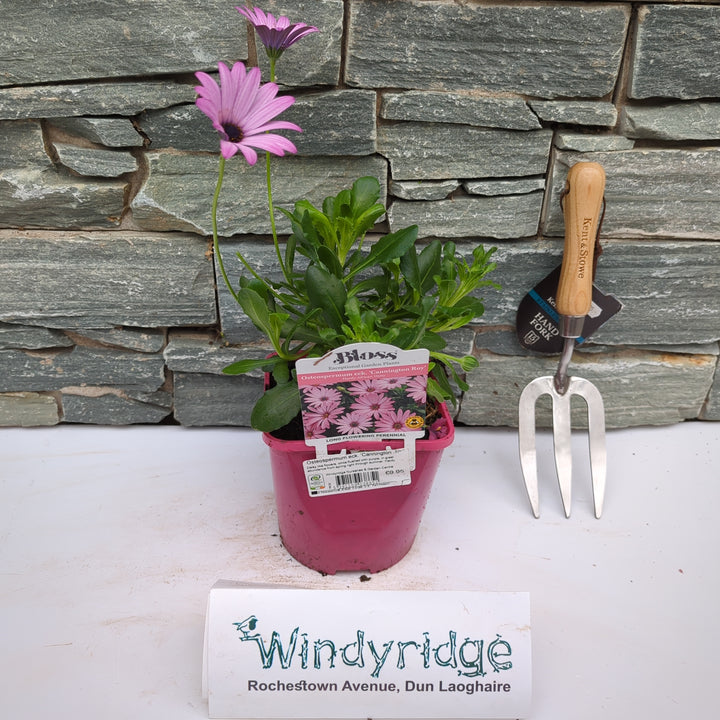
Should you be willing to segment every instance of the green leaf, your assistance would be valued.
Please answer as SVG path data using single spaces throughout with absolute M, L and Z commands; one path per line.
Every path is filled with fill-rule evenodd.
M 454 393 L 445 376 L 442 370 L 438 375 L 436 370 L 432 371 L 437 374 L 428 377 L 427 384 L 427 392 L 429 396 L 440 401 L 449 402 L 455 407 L 457 406 L 457 400 Z M 442 382 L 438 382 L 437 377 L 442 377 Z
M 429 350 L 438 352 L 443 350 L 447 346 L 447 342 L 442 336 L 430 331 L 426 331 L 426 332 L 418 343 L 416 347 L 425 348 Z
M 356 237 L 363 237 L 366 232 L 374 226 L 376 221 L 386 212 L 385 207 L 379 203 L 372 206 L 355 219 L 355 231 Z
M 343 282 L 322 268 L 316 265 L 311 265 L 307 268 L 305 276 L 307 293 L 312 307 L 322 308 L 324 316 L 329 325 L 339 332 L 344 320 L 344 309 L 347 298 L 347 293 Z
M 388 278 L 384 276 L 378 276 L 365 279 L 359 282 L 351 288 L 350 295 L 360 295 L 369 292 L 374 292 L 381 298 L 387 294 L 388 286 Z
M 343 274 L 343 268 L 341 262 L 335 253 L 327 247 L 322 246 L 318 248 L 317 257 L 318 261 L 333 275 L 338 278 L 342 278 Z
M 425 328 L 429 317 L 434 307 L 434 299 L 431 297 L 425 297 L 421 300 L 419 308 L 420 312 L 409 328 L 410 333 L 406 338 L 402 346 L 405 349 L 411 349 L 417 347 L 419 342 L 425 334 Z
M 442 246 L 440 240 L 434 240 L 422 250 L 417 259 L 418 265 L 420 292 L 425 294 L 435 285 L 434 276 L 438 274 L 440 270 L 440 266 L 442 250 Z
M 372 246 L 368 255 L 368 259 L 374 264 L 379 264 L 399 258 L 407 252 L 414 244 L 417 238 L 418 230 L 418 226 L 414 225 L 384 236 Z
M 297 243 L 297 239 L 294 235 L 290 235 L 286 241 L 285 256 L 285 264 L 289 271 L 292 272 L 294 265 L 295 254 Z
M 264 432 L 271 432 L 280 428 L 289 423 L 301 411 L 301 403 L 299 390 L 296 382 L 291 381 L 274 386 L 268 389 L 256 403 L 251 413 L 251 426 L 257 430 Z
M 454 391 L 448 380 L 446 367 L 440 363 L 431 363 L 430 370 L 431 374 L 428 380 L 428 389 L 430 389 L 431 383 L 436 393 L 439 392 L 441 397 L 452 402 L 455 406 L 455 396 Z M 435 354 L 431 353 L 431 359 L 435 357 Z
M 267 301 L 257 292 L 249 287 L 245 287 L 240 289 L 237 294 L 239 303 L 246 315 L 250 318 L 254 325 L 269 337 L 272 337 L 272 326 L 270 318 L 270 311 L 267 305 Z
M 345 312 L 350 326 L 356 335 L 360 333 L 362 322 L 360 305 L 358 299 L 355 297 L 351 297 L 346 301 L 345 308 Z
M 281 361 L 276 364 L 272 371 L 273 377 L 278 385 L 288 383 L 291 378 L 291 370 L 289 364 L 285 361 Z
M 417 238 L 418 226 L 414 225 L 384 236 L 373 245 L 365 258 L 356 264 L 348 275 L 350 277 L 369 267 L 382 265 L 402 257 L 414 244 Z
M 366 176 L 357 179 L 353 184 L 351 192 L 353 205 L 353 209 L 358 209 L 362 212 L 377 202 L 380 195 L 381 189 L 379 181 L 374 177 L 370 176 Z
M 407 285 L 419 294 L 422 294 L 422 285 L 420 277 L 420 272 L 418 258 L 413 245 L 400 259 L 400 268 Z

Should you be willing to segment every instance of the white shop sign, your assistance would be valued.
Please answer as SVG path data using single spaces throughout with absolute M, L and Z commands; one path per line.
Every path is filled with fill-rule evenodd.
M 531 696 L 531 646 L 529 593 L 453 591 L 381 591 L 305 590 L 246 586 L 219 582 L 210 592 L 206 623 L 203 685 L 212 718 L 520 718 L 529 715 Z

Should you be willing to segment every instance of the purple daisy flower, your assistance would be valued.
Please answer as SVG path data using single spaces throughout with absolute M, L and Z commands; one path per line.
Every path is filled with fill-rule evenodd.
M 342 397 L 341 393 L 337 390 L 333 388 L 324 386 L 312 386 L 303 388 L 304 399 L 306 404 L 311 408 L 315 407 L 325 402 L 330 402 L 339 405 L 341 401 Z
M 254 27 L 269 56 L 275 59 L 279 58 L 285 50 L 306 35 L 317 32 L 318 28 L 301 22 L 292 24 L 287 17 L 281 16 L 276 19 L 271 13 L 266 13 L 256 6 L 253 10 L 245 7 L 235 7 Z
M 336 423 L 338 418 L 343 414 L 343 409 L 336 404 L 331 402 L 324 402 L 314 407 L 309 411 L 304 414 L 304 424 L 316 431 L 326 431 L 332 424 Z
M 360 434 L 364 433 L 371 425 L 372 421 L 370 417 L 357 411 L 353 411 L 344 415 L 338 419 L 336 425 L 338 433 L 345 435 Z
M 446 437 L 449 433 L 449 426 L 444 418 L 439 418 L 428 428 L 429 432 L 429 439 L 438 439 Z
M 427 377 L 425 376 L 413 376 L 407 384 L 407 395 L 420 404 L 425 404 L 427 395 L 426 391 Z
M 259 68 L 251 68 L 247 73 L 243 63 L 237 61 L 230 70 L 222 61 L 218 65 L 221 85 L 205 72 L 197 72 L 196 76 L 202 85 L 195 87 L 199 97 L 195 100 L 197 107 L 210 118 L 214 127 L 221 135 L 220 145 L 222 157 L 228 159 L 240 151 L 251 166 L 257 162 L 256 148 L 281 156 L 288 152 L 293 153 L 297 152 L 295 145 L 288 139 L 268 131 L 280 129 L 301 131 L 301 127 L 286 121 L 272 119 L 295 102 L 292 96 L 275 97 L 279 88 L 273 83 L 260 84 L 261 74 Z
M 380 394 L 371 392 L 360 396 L 351 404 L 350 408 L 366 417 L 375 418 L 379 418 L 385 413 L 393 411 L 393 404 L 390 399 Z
M 380 433 L 387 432 L 407 432 L 411 429 L 407 422 L 410 417 L 415 414 L 410 410 L 394 410 L 382 415 L 376 420 L 375 427 L 376 432 Z
M 386 388 L 386 384 L 384 380 L 375 378 L 368 378 L 370 379 L 359 380 L 350 384 L 347 391 L 353 395 L 361 395 L 367 393 L 374 393 L 383 394 Z

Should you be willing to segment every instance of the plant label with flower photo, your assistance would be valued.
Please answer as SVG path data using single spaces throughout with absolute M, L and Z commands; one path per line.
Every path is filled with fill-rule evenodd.
M 317 448 L 317 459 L 305 462 L 305 469 L 310 495 L 320 495 L 370 489 L 410 483 L 410 473 L 415 463 L 414 442 L 425 435 L 427 379 L 430 354 L 425 349 L 405 350 L 383 343 L 355 343 L 337 348 L 320 358 L 300 359 L 296 365 L 298 385 L 300 391 L 303 423 L 306 443 Z M 403 438 L 405 447 L 394 450 L 327 455 L 327 445 L 350 440 L 373 441 Z
M 384 343 L 356 343 L 340 347 L 320 358 L 299 359 L 296 364 L 298 385 L 301 395 L 302 417 L 307 444 L 316 446 L 349 440 L 377 440 L 394 438 L 421 437 L 425 434 L 426 400 L 429 353 L 426 349 L 404 350 Z

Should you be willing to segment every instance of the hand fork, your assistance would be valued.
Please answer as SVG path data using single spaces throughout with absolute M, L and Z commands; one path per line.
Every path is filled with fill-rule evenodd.
M 571 435 L 571 395 L 581 396 L 587 404 L 591 471 L 595 516 L 599 519 L 602 513 L 606 480 L 607 459 L 606 455 L 604 406 L 601 395 L 595 386 L 585 379 L 567 376 L 576 338 L 581 337 L 583 324 L 592 304 L 593 257 L 605 185 L 605 174 L 601 165 L 591 162 L 579 162 L 570 168 L 565 191 L 565 241 L 562 266 L 556 300 L 557 310 L 560 316 L 560 332 L 565 342 L 555 375 L 540 377 L 530 382 L 522 392 L 519 404 L 519 452 L 524 479 L 534 516 L 539 517 L 535 422 L 535 403 L 540 395 L 549 394 L 552 401 L 554 454 L 561 497 L 566 517 L 570 517 L 572 477 Z

